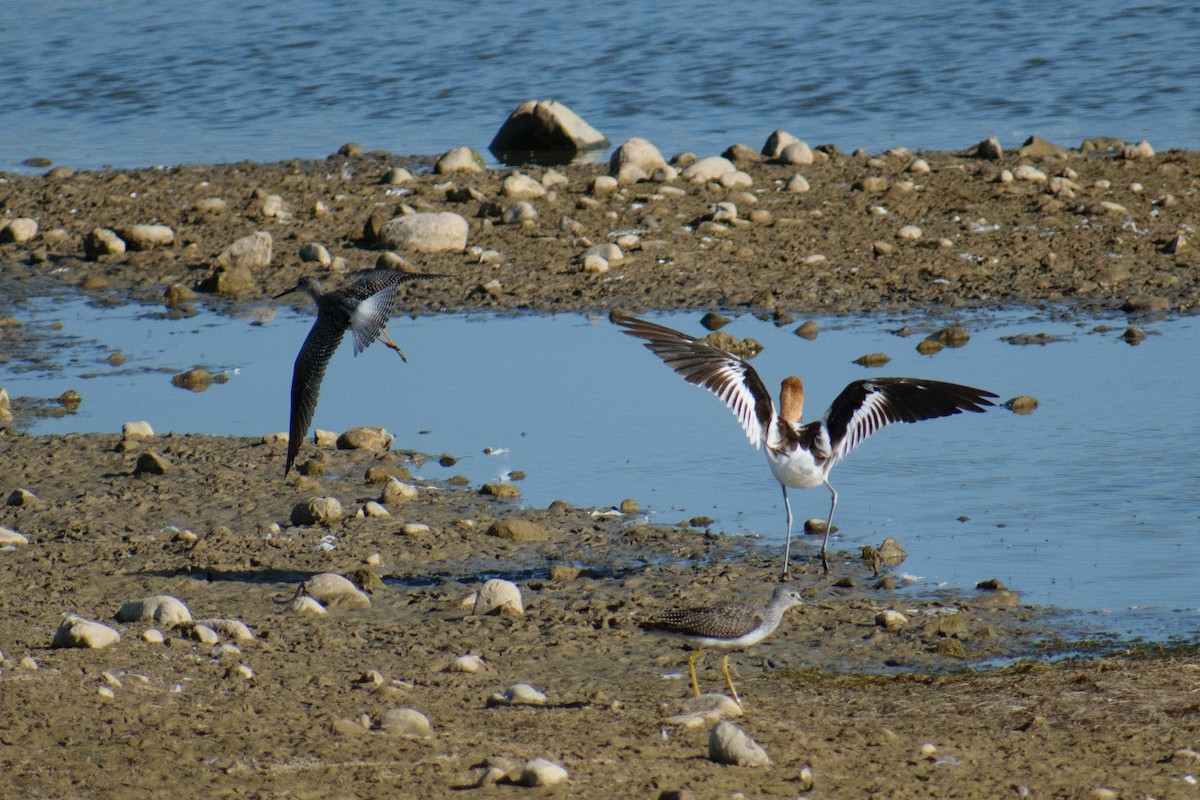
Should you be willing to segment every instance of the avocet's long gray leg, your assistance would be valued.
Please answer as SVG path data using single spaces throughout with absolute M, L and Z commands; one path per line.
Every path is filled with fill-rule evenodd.
M 822 562 L 824 574 L 828 575 L 830 570 L 827 559 L 827 546 L 829 537 L 832 527 L 832 520 L 837 502 L 837 492 L 827 479 L 822 480 L 829 489 L 831 493 L 831 507 L 827 522 L 821 553 Z
M 787 491 L 787 487 L 781 484 L 785 504 L 787 524 L 787 536 L 785 546 L 785 556 L 781 580 L 786 580 L 788 576 L 790 564 L 790 544 L 793 520 Z

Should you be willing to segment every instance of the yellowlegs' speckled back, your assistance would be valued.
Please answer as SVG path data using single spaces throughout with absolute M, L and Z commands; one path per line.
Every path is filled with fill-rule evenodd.
M 371 270 L 344 289 L 325 292 L 317 280 L 308 276 L 302 277 L 294 287 L 278 294 L 276 298 L 298 291 L 306 291 L 317 305 L 317 318 L 303 344 L 295 361 L 291 391 L 289 437 L 285 471 L 286 476 L 294 463 L 316 408 L 320 386 L 329 361 L 348 329 L 353 332 L 355 356 L 378 338 L 405 361 L 406 357 L 387 332 L 385 327 L 391 312 L 399 285 L 416 280 L 447 277 L 443 275 L 411 273 L 393 270 Z
M 701 339 L 615 311 L 611 319 L 629 335 L 646 340 L 645 346 L 690 383 L 703 387 L 722 399 L 738 418 L 747 437 L 756 448 L 764 446 L 771 471 L 782 487 L 787 518 L 787 535 L 783 573 L 785 579 L 789 570 L 792 517 L 787 489 L 825 486 L 831 491 L 831 504 L 821 551 L 823 570 L 828 575 L 827 546 L 838 495 L 827 478 L 833 466 L 873 433 L 890 423 L 919 421 L 958 414 L 964 411 L 981 412 L 997 394 L 957 384 L 916 378 L 877 378 L 853 381 L 841 392 L 821 419 L 802 425 L 804 389 L 800 379 L 792 376 L 782 380 L 778 413 L 762 380 L 746 361 Z
M 787 610 L 802 603 L 802 599 L 796 587 L 781 583 L 775 589 L 766 607 L 743 601 L 725 601 L 703 606 L 668 609 L 649 621 L 642 623 L 642 629 L 682 637 L 699 647 L 687 658 L 693 692 L 696 696 L 700 695 L 694 662 L 708 647 L 727 650 L 742 649 L 760 642 L 776 630 Z M 735 703 L 742 705 L 728 670 L 728 653 L 722 660 L 722 672 Z

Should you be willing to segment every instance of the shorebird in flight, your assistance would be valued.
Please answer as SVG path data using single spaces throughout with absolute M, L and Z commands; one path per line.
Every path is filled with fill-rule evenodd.
M 664 633 L 685 639 L 698 647 L 688 658 L 689 671 L 694 696 L 700 696 L 695 666 L 696 659 L 708 648 L 730 650 L 747 648 L 763 640 L 776 630 L 787 610 L 802 603 L 801 594 L 791 585 L 779 584 L 766 607 L 742 601 L 724 601 L 705 606 L 672 608 L 639 625 L 645 630 Z M 741 707 L 741 702 L 728 670 L 728 651 L 722 659 L 722 672 L 734 701 Z
M 746 361 L 701 339 L 614 310 L 610 318 L 629 335 L 643 339 L 647 347 L 687 381 L 713 392 L 734 412 L 750 442 L 757 448 L 765 448 L 770 469 L 782 488 L 787 518 L 787 532 L 783 576 L 786 580 L 789 568 L 792 519 L 787 488 L 828 487 L 832 497 L 821 550 L 822 569 L 828 575 L 827 544 L 839 495 L 827 478 L 832 467 L 874 432 L 891 423 L 920 421 L 958 414 L 963 411 L 982 412 L 996 393 L 946 382 L 914 378 L 877 378 L 853 381 L 841 392 L 821 419 L 802 424 L 804 385 L 794 376 L 782 380 L 778 411 L 758 374 Z
M 314 277 L 302 276 L 295 286 L 275 296 L 279 298 L 297 291 L 306 291 L 317 305 L 317 318 L 303 344 L 295 361 L 291 391 L 289 436 L 285 472 L 286 477 L 294 463 L 316 408 L 320 386 L 330 359 L 338 347 L 347 329 L 353 332 L 354 352 L 356 356 L 377 339 L 407 362 L 403 352 L 386 331 L 386 324 L 391 313 L 399 284 L 416 280 L 447 277 L 443 275 L 413 273 L 381 269 L 367 272 L 347 288 L 326 292 Z

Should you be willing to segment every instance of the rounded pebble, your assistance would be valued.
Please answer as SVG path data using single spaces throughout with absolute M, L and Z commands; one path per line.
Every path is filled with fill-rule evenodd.
M 547 701 L 546 696 L 531 685 L 522 683 L 511 686 L 502 692 L 493 694 L 489 699 L 489 705 L 544 705 Z
M 77 648 L 100 649 L 116 644 L 120 641 L 120 633 L 109 626 L 74 615 L 65 615 L 53 638 L 51 646 L 55 648 Z
M 380 726 L 383 730 L 392 735 L 414 738 L 430 738 L 433 734 L 432 727 L 429 720 L 423 713 L 411 708 L 398 708 L 385 711 L 380 721 Z
M 191 622 L 192 618 L 190 611 L 182 601 L 169 595 L 157 595 L 127 602 L 121 606 L 115 617 L 118 622 L 152 621 L 160 625 L 171 628 Z
M 723 764 L 752 767 L 766 766 L 771 763 L 766 751 L 733 722 L 723 721 L 713 727 L 709 739 L 709 756 L 712 761 Z
M 341 503 L 334 497 L 314 497 L 304 502 L 298 503 L 293 507 L 290 518 L 293 525 L 328 525 L 340 519 L 343 515 L 343 509 Z
M 310 578 L 304 585 L 304 591 L 310 597 L 327 606 L 346 608 L 370 608 L 370 598 L 350 581 L 343 576 L 332 573 L 321 573 Z
M 478 615 L 503 612 L 519 615 L 524 611 L 520 589 L 514 583 L 501 579 L 492 579 L 483 584 L 476 596 L 472 613 Z
M 566 769 L 560 765 L 543 758 L 537 758 L 529 761 L 523 766 L 519 782 L 523 785 L 531 787 L 542 786 L 551 786 L 568 781 L 568 774 Z

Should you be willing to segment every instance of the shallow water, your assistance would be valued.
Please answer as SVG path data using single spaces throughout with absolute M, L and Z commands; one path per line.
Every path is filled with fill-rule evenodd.
M 993 390 L 1004 400 L 1019 394 L 1035 395 L 1042 405 L 1028 417 L 1002 410 L 885 429 L 858 449 L 830 475 L 840 494 L 834 546 L 852 549 L 895 535 L 911 553 L 902 568 L 924 587 L 972 587 L 979 579 L 998 578 L 1029 602 L 1086 610 L 1104 631 L 1153 639 L 1195 635 L 1200 628 L 1200 583 L 1195 580 L 1200 507 L 1200 427 L 1193 423 L 1200 378 L 1185 368 L 1200 345 L 1200 319 L 1158 321 L 1144 343 L 1133 347 L 1119 339 L 1124 323 L 1096 333 L 1096 323 L 1071 323 L 1007 311 L 964 319 L 973 335 L 968 345 L 926 358 L 914 350 L 921 334 L 947 323 L 930 317 L 825 319 L 814 342 L 745 315 L 725 329 L 767 345 L 753 364 L 770 388 L 792 372 L 807 380 L 810 419 L 850 380 L 871 375 L 909 375 L 956 381 Z M 424 477 L 468 476 L 474 485 L 522 469 L 524 502 L 543 507 L 555 498 L 601 508 L 634 497 L 657 524 L 711 516 L 712 530 L 756 534 L 782 544 L 784 522 L 781 495 L 760 453 L 747 444 L 733 415 L 710 395 L 685 383 L 604 317 L 569 314 L 547 317 L 440 316 L 392 320 L 389 329 L 411 359 L 407 365 L 381 346 L 354 358 L 346 345 L 335 355 L 323 386 L 314 426 L 336 431 L 363 424 L 383 425 L 397 436 L 396 447 L 457 456 L 455 467 L 425 466 Z M 256 436 L 286 429 L 292 360 L 313 318 L 287 309 L 261 322 L 207 314 L 176 321 L 131 305 L 100 309 L 78 300 L 37 298 L 4 311 L 60 339 L 51 365 L 14 360 L 0 367 L 0 383 L 13 396 L 55 397 L 72 387 L 84 397 L 78 414 L 36 422 L 31 432 L 118 431 L 125 420 L 147 419 L 156 430 Z M 198 364 L 230 378 L 201 394 L 174 388 L 169 376 Z M 797 519 L 826 516 L 829 496 L 823 489 L 791 492 Z M 1022 333 L 1052 333 L 1064 339 L 1056 344 L 1018 347 L 999 338 Z M 657 317 L 673 327 L 702 334 L 698 313 Z M 871 352 L 887 352 L 893 359 L 884 369 L 864 369 L 851 361 Z M 890 333 L 903 324 L 919 331 L 906 339 Z M 105 361 L 114 350 L 127 358 L 118 368 Z M 803 537 L 802 552 L 815 553 L 816 537 Z
M 5 80 L 0 81 L 0 170 L 17 170 L 24 159 L 37 155 L 78 168 L 325 157 L 349 140 L 401 154 L 434 154 L 463 143 L 484 151 L 508 113 L 527 98 L 557 98 L 618 144 L 631 136 L 647 136 L 668 155 L 685 150 L 711 155 L 738 141 L 758 148 L 774 128 L 783 127 L 814 144 L 831 141 L 842 147 L 958 149 L 994 134 L 1008 147 L 1034 133 L 1072 147 L 1088 136 L 1147 138 L 1158 148 L 1199 146 L 1195 124 L 1200 108 L 1200 5 L 1181 1 L 1137 4 L 1072 0 L 1052 4 L 985 0 L 969 4 L 822 1 L 799 4 L 702 0 L 565 4 L 534 0 L 504 4 L 315 2 L 271 3 L 218 1 L 189 5 L 184 16 L 151 3 L 6 3 L 0 28 Z

